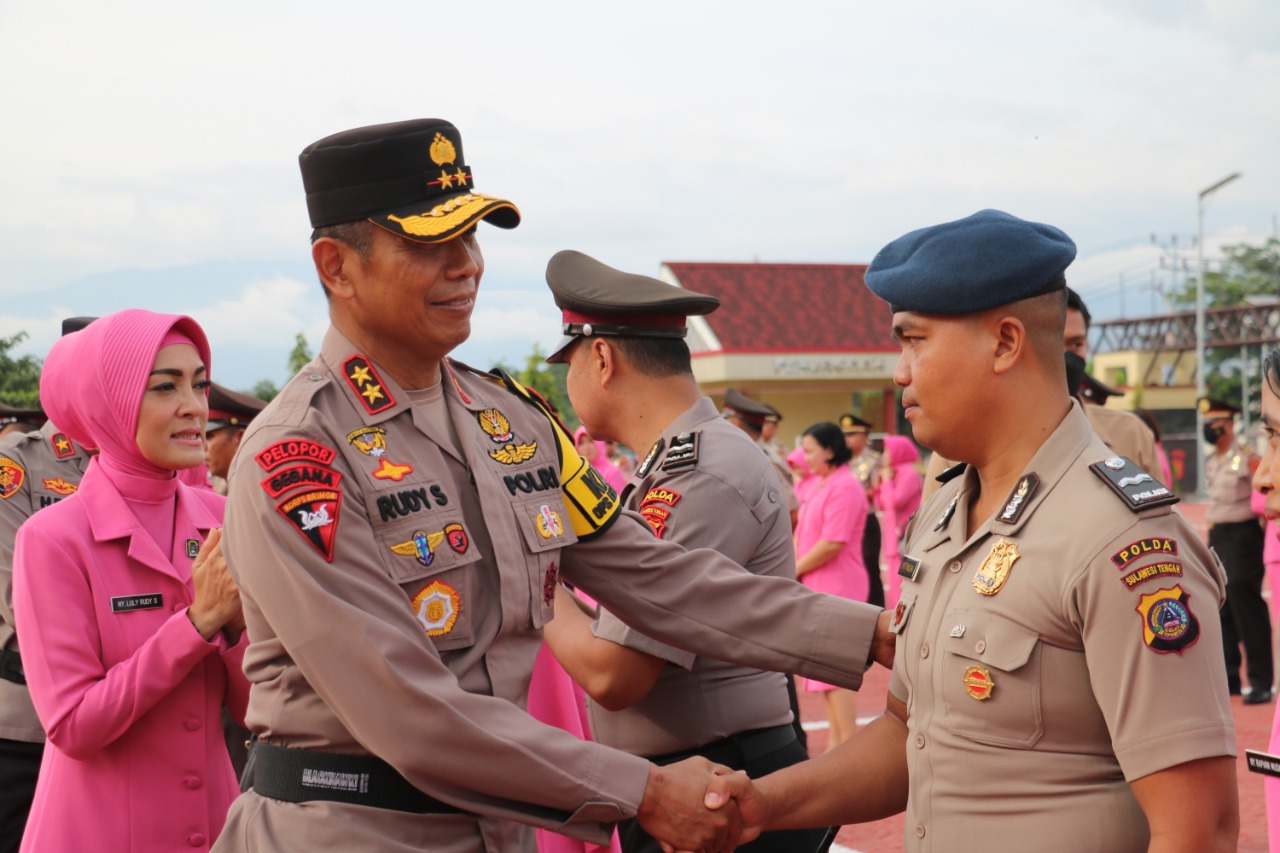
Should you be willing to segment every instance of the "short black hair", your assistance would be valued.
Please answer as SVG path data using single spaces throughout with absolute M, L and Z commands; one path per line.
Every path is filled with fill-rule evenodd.
M 1091 315 L 1079 294 L 1068 286 L 1065 288 L 1067 296 L 1067 311 L 1074 310 L 1080 312 L 1082 316 L 1087 330 L 1091 325 Z
M 1272 350 L 1265 360 L 1263 366 L 1264 377 L 1271 391 L 1280 397 L 1280 348 Z
M 819 446 L 832 452 L 831 466 L 835 467 L 848 462 L 852 459 L 852 452 L 847 446 L 843 432 L 837 424 L 830 422 L 818 422 L 805 429 L 802 435 L 812 437 Z
M 692 374 L 691 355 L 686 342 L 679 338 L 615 337 L 611 339 L 624 355 L 630 365 L 643 375 L 655 378 L 679 375 Z

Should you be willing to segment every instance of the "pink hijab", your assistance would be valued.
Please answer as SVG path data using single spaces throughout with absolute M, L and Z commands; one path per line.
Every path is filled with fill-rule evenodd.
M 806 500 L 813 488 L 818 483 L 818 479 L 812 472 L 805 459 L 803 448 L 797 447 L 787 454 L 786 460 L 793 472 L 799 474 L 799 478 L 795 480 L 793 488 L 797 501 L 802 503 Z
M 97 319 L 84 329 L 58 339 L 44 364 L 40 383 L 42 400 L 51 419 L 75 442 L 100 451 L 91 467 L 98 467 L 123 495 L 152 502 L 174 494 L 177 481 L 174 471 L 158 467 L 143 456 L 135 440 L 141 402 L 155 358 L 160 348 L 177 343 L 193 344 L 208 370 L 211 356 L 206 336 L 198 324 L 189 317 L 154 313 L 140 309 L 129 309 Z
M 596 449 L 596 457 L 589 462 L 615 490 L 621 492 L 626 485 L 627 479 L 620 469 L 608 456 L 606 442 L 592 439 Z M 580 442 L 581 437 L 589 434 L 585 426 L 579 426 L 573 435 L 575 446 Z

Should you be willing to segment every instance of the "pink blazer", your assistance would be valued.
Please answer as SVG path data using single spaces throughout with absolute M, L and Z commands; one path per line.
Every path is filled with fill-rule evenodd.
M 91 464 L 78 493 L 36 514 L 18 533 L 15 552 L 14 609 L 31 697 L 49 737 L 21 850 L 43 853 L 83 850 L 209 850 L 238 791 L 224 742 L 219 715 L 224 702 L 237 720 L 243 720 L 249 687 L 240 667 L 248 637 L 229 648 L 220 635 L 205 643 L 184 612 L 193 600 L 190 556 L 212 528 L 222 524 L 224 497 L 178 485 L 173 555 L 162 555 L 107 479 Z

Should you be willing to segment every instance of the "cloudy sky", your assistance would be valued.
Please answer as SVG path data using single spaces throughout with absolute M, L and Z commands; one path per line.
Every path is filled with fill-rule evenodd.
M 309 266 L 308 227 L 295 156 L 314 139 L 354 126 L 425 116 L 447 117 L 460 127 L 479 190 L 516 200 L 526 219 L 517 231 L 482 230 L 487 268 L 472 340 L 457 354 L 479 366 L 520 362 L 535 344 L 555 340 L 557 316 L 542 278 L 546 259 L 560 248 L 578 248 L 620 268 L 653 274 L 667 260 L 867 263 L 881 245 L 908 230 L 993 207 L 1061 226 L 1078 241 L 1081 256 L 1068 275 L 1098 316 L 1143 316 L 1162 309 L 1157 288 L 1178 284 L 1167 259 L 1193 263 L 1198 192 L 1237 170 L 1244 177 L 1214 195 L 1204 217 L 1210 258 L 1224 245 L 1270 236 L 1280 212 L 1280 5 L 1271 0 L 983 0 L 979 2 L 646 2 L 341 3 L 225 0 L 214 4 L 0 0 L 0 238 L 0 336 L 28 332 L 27 351 L 43 355 L 62 317 L 138 306 L 192 314 L 206 326 L 214 346 L 214 377 L 235 388 L 285 378 L 285 358 L 298 331 L 317 344 L 325 326 L 324 302 Z

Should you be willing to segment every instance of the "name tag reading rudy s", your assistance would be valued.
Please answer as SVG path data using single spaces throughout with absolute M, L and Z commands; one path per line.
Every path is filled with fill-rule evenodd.
M 151 594 L 111 597 L 111 603 L 112 613 L 118 613 L 129 612 L 139 610 L 158 609 L 163 607 L 163 595 L 159 593 Z

